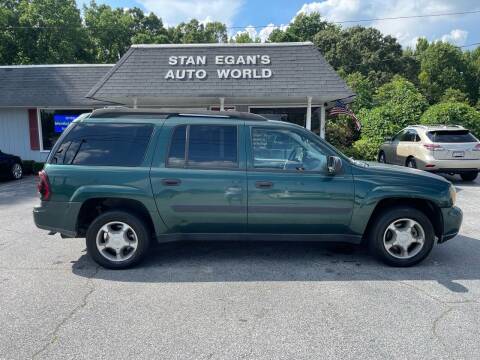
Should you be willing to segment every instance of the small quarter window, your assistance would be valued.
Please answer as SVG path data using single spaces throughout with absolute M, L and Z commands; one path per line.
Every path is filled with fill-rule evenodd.
M 180 126 L 175 128 L 171 141 L 170 149 L 167 164 L 171 166 L 183 166 L 185 163 L 185 154 L 186 136 L 187 126 Z

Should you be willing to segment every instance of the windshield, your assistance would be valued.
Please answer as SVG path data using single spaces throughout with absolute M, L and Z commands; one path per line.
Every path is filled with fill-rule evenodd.
M 475 142 L 478 140 L 467 130 L 444 130 L 440 131 L 433 131 L 427 132 L 427 136 L 432 142 L 441 143 L 466 143 Z

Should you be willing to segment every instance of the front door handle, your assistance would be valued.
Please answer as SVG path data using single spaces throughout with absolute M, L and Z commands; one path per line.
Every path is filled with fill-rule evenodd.
M 273 183 L 269 181 L 257 181 L 255 184 L 256 188 L 262 189 L 266 189 L 271 188 L 273 187 Z
M 181 182 L 181 180 L 179 179 L 174 179 L 171 178 L 167 179 L 162 179 L 162 184 L 166 186 L 176 186 L 180 184 Z

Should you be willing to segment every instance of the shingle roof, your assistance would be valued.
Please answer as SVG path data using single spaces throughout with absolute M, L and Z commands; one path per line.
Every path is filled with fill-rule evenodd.
M 173 99 L 183 97 L 194 97 L 257 98 L 304 98 L 308 96 L 325 101 L 348 98 L 354 95 L 345 83 L 327 62 L 312 43 L 307 43 L 245 44 L 200 44 L 134 45 L 108 73 L 103 79 L 94 86 L 87 96 L 96 99 L 123 102 L 128 98 L 154 98 Z M 252 68 L 269 68 L 272 72 L 272 77 L 259 79 L 219 79 L 216 69 L 235 69 Z M 267 65 L 216 65 L 214 57 L 218 55 L 246 56 L 251 55 L 269 55 L 271 62 Z M 175 70 L 190 69 L 204 69 L 208 73 L 205 79 L 178 80 L 166 79 L 166 74 L 171 69 Z M 169 65 L 169 59 L 171 55 L 180 56 L 206 56 L 206 65 Z
M 28 107 L 57 106 L 55 107 L 68 106 L 87 106 L 102 105 L 97 101 L 86 98 L 85 95 L 114 65 L 30 65 L 20 66 L 0 66 L 0 107 Z

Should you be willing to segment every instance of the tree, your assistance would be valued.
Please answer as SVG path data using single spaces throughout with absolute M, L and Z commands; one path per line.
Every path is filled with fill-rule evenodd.
M 84 6 L 84 11 L 85 23 L 92 45 L 91 51 L 97 62 L 104 63 L 116 63 L 120 58 L 131 46 L 134 26 L 135 22 L 134 18 L 129 11 L 121 8 L 113 8 L 107 5 L 97 5 L 95 1 L 91 1 L 89 6 Z
M 457 89 L 451 88 L 447 88 L 449 89 L 446 89 L 440 100 L 440 102 L 461 102 L 469 104 L 468 103 L 468 99 L 466 94 L 461 91 Z
M 422 114 L 428 105 L 427 100 L 416 88 L 414 84 L 405 79 L 397 75 L 390 82 L 385 84 L 379 88 L 373 97 L 373 102 L 376 106 L 371 109 L 364 108 L 359 111 L 358 116 L 362 124 L 361 138 L 354 143 L 354 149 L 355 157 L 374 160 L 378 151 L 379 147 L 383 141 L 385 136 L 391 136 L 406 126 L 419 123 Z
M 0 64 L 12 64 L 17 62 L 17 51 L 18 53 L 16 34 L 19 19 L 18 10 L 18 1 L 12 0 L 0 0 Z
M 301 13 L 294 17 L 294 21 L 287 27 L 286 32 L 296 38 L 300 41 L 313 41 L 314 36 L 320 31 L 323 30 L 329 26 L 328 22 L 322 19 L 320 13 L 316 12 L 313 12 L 309 14 Z
M 314 42 L 329 63 L 337 70 L 341 70 L 348 74 L 355 72 L 359 72 L 366 76 L 378 86 L 390 80 L 394 74 L 403 74 L 402 51 L 401 45 L 391 35 L 383 36 L 379 30 L 372 28 L 367 28 L 360 26 L 351 27 L 343 30 L 336 26 L 328 26 L 315 35 Z
M 288 33 L 280 29 L 274 29 L 270 34 L 268 38 L 267 42 L 273 43 L 288 42 L 293 42 L 300 41 L 298 37 L 290 33 Z
M 258 43 L 260 42 L 260 38 L 256 37 L 257 38 L 253 39 L 252 38 L 248 32 L 244 31 L 245 32 L 240 32 L 235 35 L 231 40 L 234 43 Z
M 158 44 L 169 43 L 169 40 L 167 30 L 164 28 L 162 20 L 153 13 L 146 14 L 140 9 L 136 7 L 127 11 L 133 17 L 132 31 L 133 35 L 131 41 L 134 44 Z
M 365 76 L 358 72 L 354 72 L 354 73 L 347 75 L 345 79 L 349 87 L 353 90 L 356 95 L 355 100 L 350 106 L 353 111 L 356 112 L 363 108 L 368 109 L 373 106 L 373 95 L 375 91 L 375 87 L 373 83 Z
M 433 105 L 423 114 L 420 120 L 421 124 L 448 124 L 461 125 L 470 130 L 476 137 L 480 137 L 480 112 L 474 108 L 462 102 L 446 102 Z
M 475 88 L 475 79 L 470 65 L 460 49 L 448 43 L 439 41 L 430 44 L 421 54 L 421 70 L 419 76 L 420 87 L 431 104 L 438 102 L 446 89 L 451 88 L 459 90 L 467 94 L 471 103 L 476 103 L 478 96 L 478 88 Z
M 189 23 L 182 22 L 174 28 L 169 29 L 170 38 L 173 43 L 214 43 L 227 42 L 228 40 L 226 26 L 219 22 L 210 22 L 205 25 L 201 23 L 196 19 L 192 19 Z
M 16 2 L 8 2 L 17 6 L 14 12 L 18 10 L 18 27 L 15 32 L 17 53 L 15 61 L 24 64 L 65 63 L 72 63 L 89 61 L 90 59 L 86 50 L 88 46 L 88 40 L 79 11 L 74 0 L 20 0 Z

